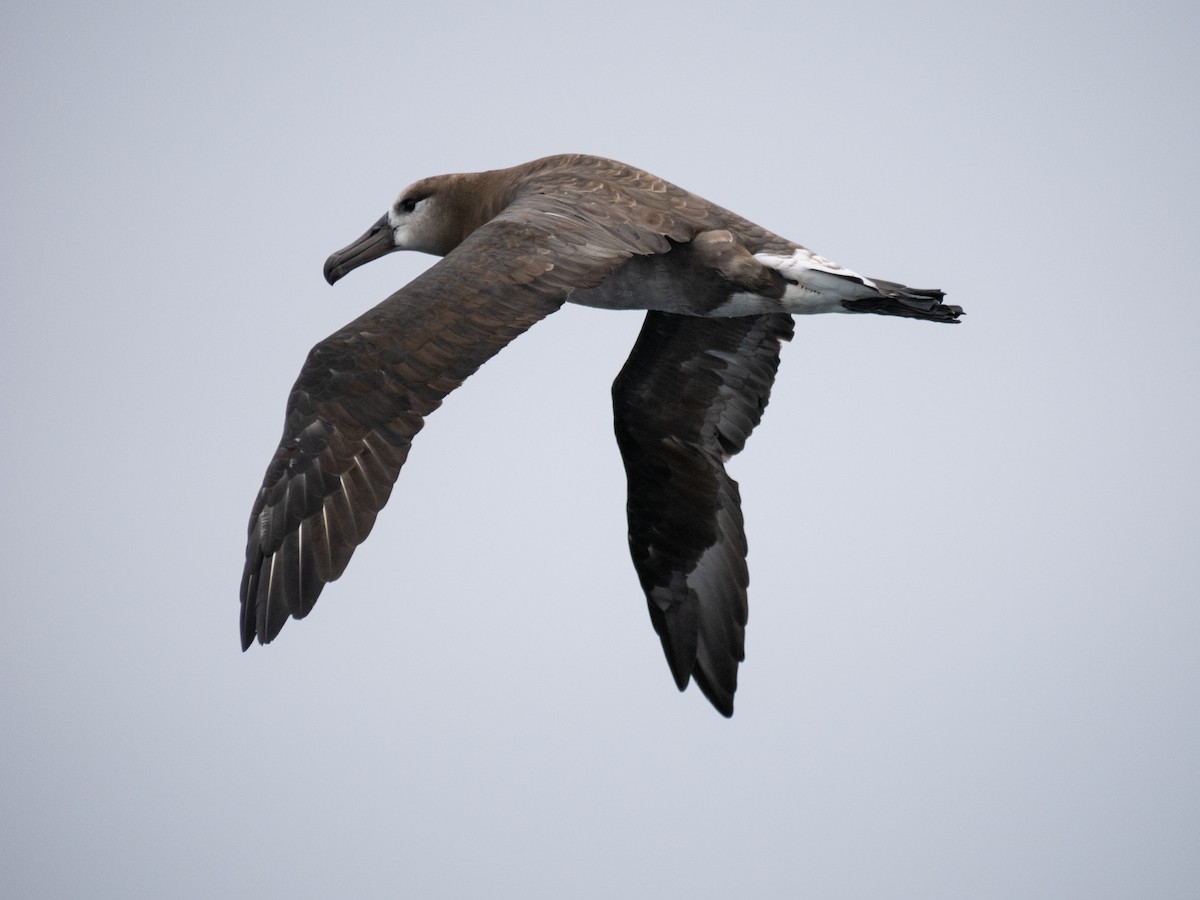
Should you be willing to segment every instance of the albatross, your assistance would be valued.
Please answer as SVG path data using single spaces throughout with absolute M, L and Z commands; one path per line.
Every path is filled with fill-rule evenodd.
M 363 236 L 328 258 L 323 271 L 330 285 L 363 264 L 399 249 L 442 256 L 435 266 L 312 348 L 288 397 L 283 435 L 252 507 L 241 593 L 241 647 L 273 641 L 289 617 L 304 618 L 326 585 L 343 574 L 356 547 L 367 538 L 408 455 L 412 440 L 444 398 L 513 339 L 567 302 L 608 309 L 646 311 L 643 328 L 612 389 L 617 444 L 627 473 L 628 548 L 674 681 L 682 692 L 692 680 L 720 713 L 731 717 L 747 622 L 747 548 L 738 485 L 724 469 L 761 419 L 778 366 L 781 345 L 793 335 L 793 315 L 821 313 L 876 314 L 954 323 L 963 309 L 942 303 L 944 293 L 862 276 L 643 170 L 590 155 L 557 155 L 504 169 L 429 177 L 408 186 Z

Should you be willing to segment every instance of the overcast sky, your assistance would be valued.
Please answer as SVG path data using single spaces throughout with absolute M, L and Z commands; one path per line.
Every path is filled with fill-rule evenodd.
M 2 468 L 0 694 L 0 895 L 13 898 L 442 897 L 1193 898 L 1200 893 L 1200 474 L 1197 249 L 1200 245 L 1200 8 L 1194 3 L 511 3 L 361 3 L 339 6 L 229 3 L 7 4 L 0 14 Z M 236 611 L 248 512 L 281 430 L 286 394 L 311 346 L 423 270 L 433 258 L 397 253 L 327 287 L 321 264 L 375 220 L 402 186 L 425 175 L 500 167 L 560 151 L 606 154 L 652 171 L 867 275 L 943 289 L 969 312 L 959 327 L 861 315 L 801 319 L 762 425 L 730 469 L 741 485 L 751 552 L 751 615 L 734 719 L 723 720 L 695 689 L 675 691 L 625 547 L 624 474 L 612 434 L 609 390 L 642 316 L 568 307 L 514 342 L 431 417 L 372 536 L 305 622 L 291 622 L 272 646 L 239 652 Z

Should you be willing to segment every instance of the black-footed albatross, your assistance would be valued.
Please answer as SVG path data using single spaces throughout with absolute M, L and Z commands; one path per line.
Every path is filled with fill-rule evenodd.
M 283 435 L 252 509 L 241 595 L 242 649 L 274 639 L 288 618 L 308 615 L 325 584 L 338 578 L 386 503 L 416 433 L 445 396 L 523 331 L 567 302 L 603 308 L 648 310 L 631 355 L 613 384 L 616 439 L 627 471 L 629 546 L 654 625 L 679 690 L 693 678 L 717 710 L 730 717 L 747 621 L 747 549 L 737 483 L 726 474 L 724 462 L 740 451 L 762 416 L 779 361 L 781 343 L 791 338 L 796 313 L 872 313 L 954 323 L 963 310 L 942 303 L 943 293 L 864 277 L 634 166 L 586 155 L 559 155 L 500 170 L 429 177 L 410 185 L 364 236 L 329 258 L 323 271 L 331 285 L 352 269 L 395 250 L 415 250 L 445 257 L 420 276 L 312 349 L 289 396 Z

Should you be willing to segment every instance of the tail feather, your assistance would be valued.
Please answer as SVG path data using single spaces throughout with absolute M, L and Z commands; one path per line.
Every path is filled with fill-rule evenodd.
M 927 289 L 911 288 L 901 284 L 875 279 L 871 279 L 879 295 L 842 300 L 843 305 L 850 311 L 907 317 L 940 322 L 956 323 L 959 317 L 964 314 L 961 306 L 943 304 L 944 292 L 937 289 Z
M 963 314 L 962 307 L 942 304 L 944 294 L 941 290 L 911 288 L 899 283 L 866 278 L 799 245 L 793 245 L 794 249 L 788 256 L 760 252 L 754 256 L 762 265 L 779 273 L 786 284 L 781 303 L 782 311 L 792 314 L 828 313 L 848 311 L 890 315 L 953 323 Z

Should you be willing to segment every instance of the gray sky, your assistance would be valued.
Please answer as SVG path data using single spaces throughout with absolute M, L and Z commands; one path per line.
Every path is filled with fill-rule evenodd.
M 6 443 L 0 552 L 6 578 L 0 648 L 0 895 L 8 897 L 846 897 L 850 898 L 1195 897 L 1200 889 L 1200 664 L 1197 290 L 1200 12 L 1195 4 L 661 3 L 459 5 L 361 2 L 342 8 L 220 4 L 9 4 L 0 15 L 3 169 L 0 364 Z M 395 254 L 327 287 L 323 259 L 362 232 L 406 183 L 429 174 L 505 166 L 563 150 L 611 155 L 670 179 L 865 274 L 946 290 L 969 314 L 957 329 L 873 316 L 801 319 L 762 426 L 731 468 L 741 484 L 751 549 L 751 615 L 735 718 L 725 722 L 695 689 L 676 694 L 625 549 L 623 471 L 611 432 L 608 388 L 636 336 L 641 316 L 570 307 L 535 327 L 450 398 L 419 437 L 389 505 L 344 577 L 270 647 L 238 652 L 237 597 L 248 511 L 280 432 L 285 397 L 310 346 L 419 273 L 433 258 Z

